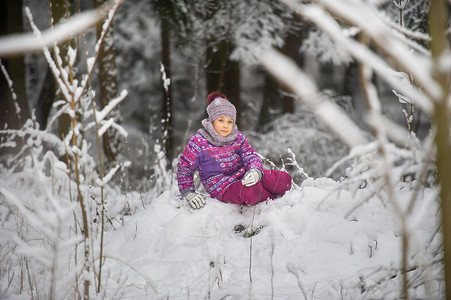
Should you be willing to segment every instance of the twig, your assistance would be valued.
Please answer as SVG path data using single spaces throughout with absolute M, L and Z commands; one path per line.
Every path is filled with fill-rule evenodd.
M 133 266 L 131 265 L 119 258 L 108 255 L 104 255 L 105 260 L 107 258 L 109 258 L 115 260 L 123 264 L 131 269 L 141 276 L 146 282 L 153 290 L 156 294 L 158 294 L 158 290 L 154 283 L 153 283 L 151 279 L 150 279 L 142 272 Z
M 0 67 L 3 74 L 8 84 L 9 90 L 10 88 L 11 97 L 14 103 L 15 108 L 15 112 L 19 122 L 19 127 L 22 127 L 23 125 L 20 112 L 21 109 L 17 101 L 17 96 L 14 90 L 13 83 L 13 82 L 9 76 L 9 75 L 6 69 L 2 63 L 1 58 L 0 60 Z M 6 99 L 2 100 L 5 101 L 6 101 Z
M 91 92 L 92 88 L 91 78 L 88 77 L 89 94 L 90 96 L 93 115 L 96 131 L 96 137 L 98 157 L 99 169 L 99 177 L 100 181 L 103 181 L 104 173 L 103 167 L 102 152 L 99 130 L 99 124 L 97 118 L 97 113 L 94 99 Z M 100 293 L 103 261 L 102 257 L 103 255 L 104 234 L 105 226 L 105 207 L 104 188 L 104 184 L 100 184 L 101 200 L 101 226 L 100 249 L 100 254 L 99 265 L 97 293 Z M 87 45 L 85 36 L 83 34 L 84 48 L 85 50 L 86 64 L 89 69 L 88 56 Z
M 274 298 L 274 266 L 273 262 L 275 249 L 274 236 L 273 239 L 271 241 L 271 250 L 270 254 L 271 260 L 271 300 L 275 299 Z
M 28 278 L 28 282 L 30 287 L 31 297 L 32 300 L 34 300 L 33 288 L 30 272 L 28 264 L 28 260 L 25 258 L 24 258 L 26 266 Z M 53 294 L 50 295 L 53 296 Z
M 302 284 L 298 275 L 293 266 L 289 265 L 287 265 L 287 267 L 288 271 L 294 275 L 296 277 L 298 286 L 300 289 L 304 297 L 304 300 L 308 300 L 307 295 Z
M 252 260 L 253 242 L 253 235 L 251 235 L 250 238 L 250 242 L 249 259 L 249 279 L 252 286 Z M 255 215 L 256 207 L 257 206 L 254 206 L 253 217 L 252 215 L 251 226 L 251 233 L 253 230 L 253 224 Z

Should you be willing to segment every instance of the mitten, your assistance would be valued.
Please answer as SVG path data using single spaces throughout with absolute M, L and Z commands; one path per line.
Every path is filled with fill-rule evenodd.
M 206 202 L 205 200 L 205 196 L 195 192 L 188 192 L 184 197 L 194 209 L 198 209 L 202 207 L 203 207 Z
M 241 182 L 244 186 L 249 187 L 254 185 L 260 180 L 262 176 L 260 171 L 256 169 L 251 169 L 245 174 Z

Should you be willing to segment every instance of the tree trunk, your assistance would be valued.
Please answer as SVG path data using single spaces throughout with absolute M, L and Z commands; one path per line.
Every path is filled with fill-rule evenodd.
M 100 101 L 102 110 L 110 101 L 118 96 L 117 78 L 116 55 L 115 49 L 113 24 L 111 24 L 101 45 L 99 50 L 98 67 L 98 73 L 97 75 L 100 86 Z M 103 135 L 103 149 L 108 161 L 113 162 L 120 151 L 121 139 L 116 129 L 110 128 Z M 117 107 L 110 113 L 110 117 L 113 117 L 116 123 L 120 124 L 122 120 L 121 119 L 119 108 Z M 97 25 L 97 39 L 99 39 L 102 33 L 103 21 Z M 95 0 L 95 6 L 98 7 L 109 1 L 103 0 Z
M 259 131 L 262 131 L 265 125 L 269 123 L 274 119 L 275 116 L 274 111 L 280 112 L 280 108 L 278 104 L 280 103 L 280 96 L 277 83 L 266 73 L 264 75 L 263 100 L 262 105 L 260 111 L 260 115 L 258 119 L 258 127 Z
M 240 107 L 241 103 L 240 94 L 240 66 L 238 62 L 234 61 L 230 61 L 228 58 L 231 51 L 227 54 L 227 60 L 225 68 L 224 85 L 224 92 L 227 96 L 231 103 L 236 107 L 237 111 L 237 125 L 240 125 L 241 120 L 240 111 L 241 111 Z
M 43 130 L 47 127 L 47 122 L 52 106 L 55 95 L 55 79 L 52 72 L 47 65 L 45 77 L 41 90 L 40 90 L 35 110 L 36 112 L 36 119 L 40 126 L 40 129 Z
M 302 43 L 302 36 L 300 32 L 296 32 L 289 34 L 285 40 L 285 44 L 282 49 L 282 53 L 292 58 L 299 64 L 301 63 L 302 59 L 300 55 L 299 49 Z M 281 94 L 282 114 L 289 113 L 294 113 L 294 98 Z
M 25 70 L 24 57 L 20 56 L 2 60 L 2 63 L 5 68 L 12 83 L 12 87 L 15 95 L 13 95 L 4 74 L 0 71 L 0 106 L 1 110 L 0 119 L 0 128 L 4 128 L 5 124 L 10 128 L 20 128 L 23 124 L 30 116 L 26 92 L 25 79 Z M 5 35 L 23 32 L 22 0 L 8 0 L 0 2 L 0 34 Z M 16 103 L 21 110 L 17 112 Z
M 51 18 L 53 18 L 53 24 L 57 24 L 59 22 L 63 19 L 69 17 L 70 9 L 72 6 L 73 0 L 51 0 Z M 58 136 L 62 139 L 67 135 L 70 129 L 71 124 L 71 120 L 69 114 L 63 113 L 58 120 Z M 68 64 L 67 57 L 68 51 L 71 41 L 66 42 L 59 45 L 60 55 L 62 62 L 62 67 L 66 68 Z M 64 99 L 64 98 L 59 88 L 56 92 L 54 100 L 60 100 Z M 69 7 L 65 7 L 67 3 Z M 61 105 L 57 108 L 60 109 Z
M 216 46 L 207 45 L 206 59 L 207 59 L 206 79 L 207 87 L 207 94 L 214 91 L 224 92 L 224 71 L 227 60 L 226 41 L 222 41 Z
M 162 85 L 162 105 L 161 114 L 162 120 L 163 142 L 163 147 L 166 157 L 171 162 L 173 158 L 173 154 L 172 123 L 172 94 L 171 90 L 172 83 L 167 86 Z M 166 18 L 162 18 L 161 23 L 161 31 L 162 53 L 162 63 L 164 67 L 166 75 L 166 78 L 171 78 L 170 50 L 170 25 Z
M 263 97 L 263 103 L 260 112 L 260 117 L 258 123 L 259 124 L 258 128 L 261 129 L 266 124 L 272 121 L 273 119 L 281 114 L 290 113 L 294 113 L 294 100 L 292 97 L 285 95 L 278 90 L 280 89 L 284 90 L 269 76 L 265 74 L 265 83 Z M 285 40 L 285 44 L 280 51 L 287 56 L 290 57 L 300 64 L 301 62 L 301 57 L 299 52 L 299 48 L 302 42 L 302 36 L 300 32 L 296 32 L 289 34 Z M 281 113 L 274 114 L 270 111 L 276 111 Z
M 431 1 L 430 16 L 430 35 L 432 39 L 430 44 L 432 57 L 434 61 L 434 76 L 441 89 L 441 97 L 432 101 L 435 105 L 433 118 L 437 129 L 435 142 L 437 147 L 437 164 L 441 189 L 440 193 L 443 230 L 444 260 L 444 267 L 446 290 L 446 298 L 451 297 L 451 199 L 451 161 L 450 128 L 449 110 L 448 101 L 450 84 L 449 81 L 449 71 L 444 72 L 440 68 L 440 60 L 449 50 L 449 45 L 446 32 L 449 13 L 446 1 L 442 0 Z
M 239 86 L 240 76 L 239 63 L 230 61 L 228 57 L 231 51 L 232 46 L 230 42 L 226 41 L 220 41 L 218 45 L 213 45 L 213 42 L 207 45 L 207 53 L 206 57 L 208 64 L 206 70 L 207 94 L 211 92 L 216 91 L 223 93 L 227 96 L 230 102 L 235 105 L 237 112 L 237 125 L 240 126 L 240 90 Z

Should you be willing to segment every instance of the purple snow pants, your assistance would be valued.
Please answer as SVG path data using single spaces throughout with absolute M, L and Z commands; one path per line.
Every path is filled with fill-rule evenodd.
M 260 202 L 267 200 L 268 198 L 273 199 L 280 195 L 282 195 L 291 188 L 291 183 L 292 177 L 287 172 L 274 170 L 264 170 L 263 179 L 256 184 L 249 187 L 243 186 L 240 181 L 234 183 L 228 187 L 223 197 L 222 201 L 232 203 L 239 204 L 254 205 Z

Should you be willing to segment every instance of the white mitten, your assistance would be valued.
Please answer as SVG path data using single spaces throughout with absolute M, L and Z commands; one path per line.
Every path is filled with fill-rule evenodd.
M 202 207 L 203 207 L 206 202 L 205 200 L 205 196 L 195 192 L 188 192 L 184 197 L 194 209 L 198 209 Z
M 261 178 L 261 173 L 259 170 L 255 169 L 251 169 L 245 174 L 241 182 L 244 186 L 249 187 L 255 185 Z

